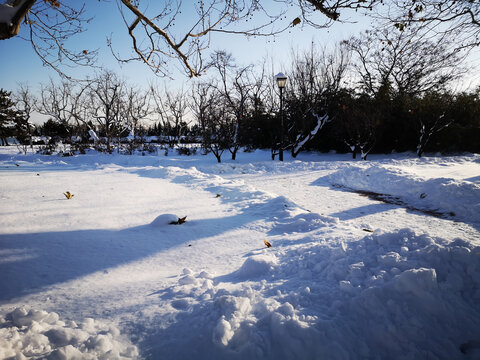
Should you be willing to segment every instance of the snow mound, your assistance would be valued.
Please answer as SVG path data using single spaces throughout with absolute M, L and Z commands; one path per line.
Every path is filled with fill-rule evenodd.
M 21 308 L 17 308 L 0 319 L 0 359 L 15 358 L 22 359 L 26 357 L 33 358 L 58 359 L 131 359 L 138 358 L 139 354 L 137 348 L 121 335 L 118 328 L 87 317 L 79 326 L 73 321 L 65 322 L 61 321 L 57 313 Z
M 255 278 L 267 275 L 273 268 L 276 264 L 277 260 L 275 256 L 270 254 L 263 254 L 261 255 L 256 255 L 248 257 L 247 259 L 236 273 L 237 278 L 244 280 L 249 279 Z
M 293 209 L 288 212 L 289 216 L 277 221 L 275 226 L 273 232 L 278 233 L 304 233 L 312 231 L 329 225 L 336 224 L 339 222 L 338 218 L 335 218 L 327 216 L 323 216 L 316 213 L 304 212 L 304 210 L 297 207 L 298 208 Z
M 162 227 L 176 223 L 179 219 L 180 218 L 176 215 L 172 214 L 162 214 L 158 216 L 151 222 L 151 226 L 156 227 Z
M 185 358 L 194 351 L 198 358 L 267 359 L 352 358 L 352 354 L 359 358 L 460 358 L 473 359 L 479 351 L 480 319 L 480 248 L 460 240 L 452 242 L 414 233 L 409 228 L 389 233 L 378 231 L 357 241 L 346 243 L 341 239 L 309 242 L 268 249 L 268 253 L 250 255 L 236 272 L 212 282 L 204 273 L 185 272 L 172 289 L 165 292 L 170 295 L 171 306 L 179 312 L 175 324 L 158 334 L 152 334 L 151 343 L 157 343 L 164 336 L 175 339 L 175 343 L 163 342 L 159 354 L 173 352 L 172 358 Z M 213 352 L 208 342 L 216 348 Z M 193 330 L 189 324 L 196 324 Z

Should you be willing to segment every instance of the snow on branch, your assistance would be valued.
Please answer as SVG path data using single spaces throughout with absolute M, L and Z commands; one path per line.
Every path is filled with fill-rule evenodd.
M 322 116 L 320 116 L 312 111 L 312 115 L 317 119 L 317 123 L 314 129 L 307 134 L 303 136 L 303 139 L 301 134 L 298 135 L 296 139 L 296 143 L 293 148 L 292 150 L 292 154 L 295 158 L 296 157 L 305 144 L 313 138 L 323 126 L 331 120 L 328 116 L 328 114 L 326 114 Z
M 35 2 L 35 0 L 10 0 L 3 4 L 0 4 L 0 40 L 7 39 L 17 35 L 20 29 L 20 24 L 28 12 Z

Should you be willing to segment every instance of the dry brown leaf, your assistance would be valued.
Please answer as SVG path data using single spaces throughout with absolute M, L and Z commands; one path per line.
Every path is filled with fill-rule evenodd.
M 273 246 L 266 240 L 264 240 L 264 244 L 268 247 L 266 248 L 269 248 Z
M 186 216 L 182 218 L 179 218 L 177 224 L 182 224 L 186 222 L 186 220 L 187 216 Z
M 65 197 L 68 199 L 72 199 L 74 195 L 72 194 L 68 191 L 64 193 Z

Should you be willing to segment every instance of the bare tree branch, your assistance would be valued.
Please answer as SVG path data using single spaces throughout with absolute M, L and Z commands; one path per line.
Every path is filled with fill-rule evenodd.
M 4 4 L 0 4 L 0 39 L 7 39 L 16 35 L 31 43 L 34 51 L 40 58 L 44 65 L 52 68 L 64 77 L 68 77 L 62 68 L 80 65 L 85 66 L 92 66 L 98 52 L 94 49 L 83 49 L 75 50 L 67 45 L 67 41 L 73 37 L 85 31 L 85 27 L 92 20 L 85 17 L 85 9 L 84 4 L 70 6 L 65 1 L 47 0 L 40 1 L 30 0 L 9 0 Z M 22 20 L 26 28 L 25 34 L 19 30 Z

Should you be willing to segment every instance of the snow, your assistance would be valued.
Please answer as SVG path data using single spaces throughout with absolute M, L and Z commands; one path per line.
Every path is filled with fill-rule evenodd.
M 90 129 L 88 132 L 90 136 L 90 139 L 96 142 L 100 141 L 98 136 L 94 130 Z
M 218 164 L 213 156 L 126 156 L 91 153 L 71 157 L 19 155 L 14 146 L 0 149 L 0 358 L 90 358 L 303 359 L 400 358 L 478 359 L 480 350 L 480 155 L 469 154 L 452 157 L 428 156 L 418 160 L 413 154 L 370 155 L 371 161 L 352 161 L 349 155 L 302 153 L 294 160 L 287 155 L 283 163 L 270 161 L 270 152 L 239 153 L 238 160 Z M 186 215 L 185 224 L 169 225 Z M 65 190 L 75 195 L 71 200 L 64 197 Z
M 28 311 L 24 308 L 16 308 L 1 319 L 0 338 L 0 358 L 4 359 L 21 355 L 32 358 L 49 354 L 48 359 L 96 359 L 100 358 L 123 359 L 139 358 L 136 346 L 128 344 L 128 340 L 121 337 L 120 332 L 115 326 L 102 323 L 91 318 L 87 318 L 78 326 L 74 321 L 64 322 L 60 320 L 58 314 L 51 312 L 32 310 Z

